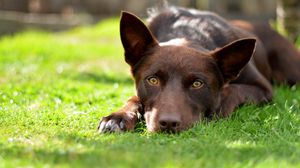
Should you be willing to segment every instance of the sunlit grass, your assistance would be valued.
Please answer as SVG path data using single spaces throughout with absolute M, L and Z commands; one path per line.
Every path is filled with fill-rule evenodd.
M 142 130 L 132 133 L 105 135 L 99 135 L 96 130 L 99 119 L 113 111 L 117 110 L 134 92 L 134 87 L 129 72 L 129 67 L 124 63 L 123 52 L 119 38 L 118 23 L 117 19 L 110 19 L 91 27 L 78 28 L 66 32 L 54 33 L 35 31 L 24 32 L 11 36 L 1 37 L 0 42 L 0 167 L 152 167 L 242 167 L 300 167 L 300 86 L 289 87 L 285 86 L 277 86 L 275 90 L 275 97 L 273 102 L 262 107 L 248 106 L 241 107 L 228 119 L 221 119 L 216 121 L 200 123 L 191 129 L 180 134 L 171 135 L 163 134 L 150 134 Z

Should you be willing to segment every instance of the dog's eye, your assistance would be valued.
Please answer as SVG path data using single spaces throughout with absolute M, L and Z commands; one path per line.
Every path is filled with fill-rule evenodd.
M 198 80 L 197 80 L 193 82 L 191 86 L 193 89 L 199 89 L 203 86 L 203 82 Z
M 154 86 L 159 84 L 159 81 L 157 77 L 150 76 L 152 77 L 147 78 L 147 80 L 149 84 Z

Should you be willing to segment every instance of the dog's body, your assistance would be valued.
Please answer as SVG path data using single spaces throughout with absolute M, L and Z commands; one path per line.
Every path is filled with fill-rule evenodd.
M 123 12 L 120 26 L 121 38 L 125 51 L 125 60 L 131 67 L 137 90 L 137 96 L 132 97 L 122 109 L 102 119 L 99 125 L 99 132 L 109 132 L 133 130 L 137 121 L 138 112 L 144 116 L 148 131 L 166 131 L 177 132 L 188 128 L 201 119 L 215 116 L 226 117 L 238 106 L 245 103 L 253 103 L 258 104 L 272 101 L 272 81 L 291 84 L 300 83 L 300 54 L 293 45 L 266 25 L 256 25 L 241 21 L 227 21 L 213 13 L 181 8 L 172 7 L 160 11 L 150 18 L 149 29 L 134 15 Z

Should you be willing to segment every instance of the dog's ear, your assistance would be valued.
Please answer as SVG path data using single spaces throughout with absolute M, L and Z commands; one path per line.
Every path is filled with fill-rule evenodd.
M 216 61 L 223 75 L 225 83 L 236 78 L 245 65 L 248 63 L 252 56 L 255 50 L 256 43 L 256 39 L 252 38 L 249 38 L 245 39 L 241 39 L 233 42 L 212 53 L 212 55 Z
M 144 55 L 144 54 L 149 48 L 153 47 L 158 44 L 148 28 L 146 26 L 138 17 L 130 13 L 126 12 L 122 12 L 121 14 L 120 27 L 120 31 L 121 39 L 125 52 L 125 60 L 130 66 L 134 66 Z

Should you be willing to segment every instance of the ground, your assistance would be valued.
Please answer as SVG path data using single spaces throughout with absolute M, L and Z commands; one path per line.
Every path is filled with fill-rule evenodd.
M 300 167 L 300 86 L 275 86 L 275 100 L 269 104 L 259 107 L 248 105 L 241 107 L 229 118 L 216 121 L 200 123 L 191 129 L 180 134 L 155 134 L 147 133 L 142 125 L 135 132 L 120 134 L 109 134 L 99 135 L 96 128 L 100 118 L 119 108 L 134 92 L 134 85 L 129 73 L 129 68 L 125 63 L 119 37 L 117 19 L 110 19 L 91 27 L 82 27 L 64 32 L 54 33 L 43 32 L 35 30 L 27 31 L 11 36 L 1 37 L 0 42 L 0 167 L 134 167 L 226 167 L 230 168 L 239 167 Z

